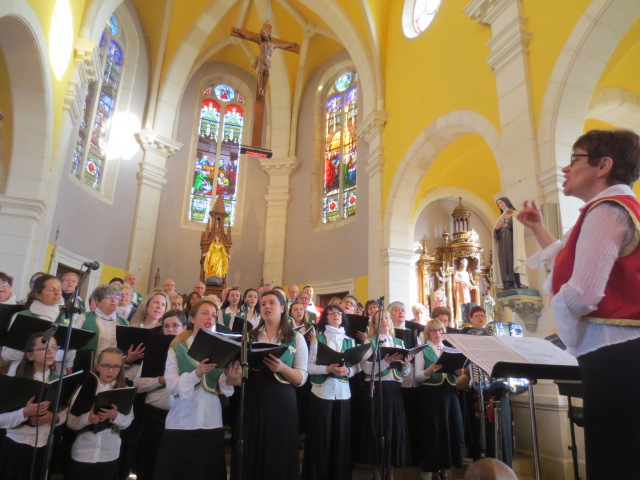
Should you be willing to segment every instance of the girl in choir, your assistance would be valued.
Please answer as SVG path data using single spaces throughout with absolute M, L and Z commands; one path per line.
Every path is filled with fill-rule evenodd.
M 167 393 L 173 397 L 166 419 L 165 430 L 159 449 L 154 478 L 156 480 L 175 480 L 179 479 L 200 480 L 226 480 L 226 473 L 222 411 L 219 395 L 230 396 L 234 391 L 228 381 L 240 384 L 240 365 L 236 362 L 229 365 L 224 371 L 206 359 L 199 363 L 188 355 L 188 351 L 197 333 L 201 330 L 215 331 L 216 320 L 219 312 L 217 307 L 211 300 L 203 299 L 191 308 L 189 320 L 194 327 L 177 335 L 170 347 L 166 363 L 164 379 Z
M 464 450 L 464 436 L 462 416 L 455 386 L 458 377 L 444 373 L 438 373 L 442 366 L 436 364 L 444 348 L 442 336 L 445 330 L 444 326 L 438 319 L 427 322 L 424 333 L 428 347 L 416 356 L 415 367 L 415 379 L 419 383 L 420 403 L 423 408 L 420 416 L 422 437 L 422 469 L 426 472 L 432 472 L 432 480 L 448 480 L 447 470 L 454 466 L 461 469 Z M 463 374 L 463 369 L 456 371 L 456 375 Z
M 296 300 L 290 305 L 289 310 L 289 316 L 293 319 L 292 328 L 303 327 L 299 331 L 304 335 L 313 325 L 305 322 L 305 316 L 306 310 L 305 305 L 301 302 Z
M 258 302 L 258 292 L 255 288 L 250 288 L 245 290 L 242 301 L 241 308 L 243 311 L 241 315 L 244 318 L 249 321 L 252 326 L 251 329 L 257 327 L 260 319 L 260 308 Z
M 310 414 L 307 425 L 302 478 L 306 480 L 351 480 L 351 420 L 349 379 L 359 370 L 359 366 L 351 367 L 321 364 L 317 362 L 318 343 L 322 343 L 337 351 L 342 352 L 355 346 L 355 341 L 345 334 L 346 317 L 341 307 L 337 305 L 329 305 L 322 313 L 317 328 L 317 335 L 311 343 L 308 371 L 312 388 L 309 403 Z
M 35 280 L 33 288 L 29 293 L 25 307 L 27 309 L 17 313 L 24 315 L 41 318 L 52 322 L 56 320 L 60 310 L 60 304 L 62 296 L 61 282 L 54 276 L 46 274 L 39 277 Z M 24 352 L 14 349 L 2 347 L 2 359 L 11 363 L 7 373 L 11 376 L 15 375 L 18 364 L 24 357 Z M 67 369 L 72 367 L 74 359 L 74 355 L 70 353 L 67 356 Z M 57 356 L 58 365 L 56 365 L 59 372 L 62 368 L 61 361 L 63 352 L 60 350 Z
M 245 385 L 245 400 L 242 435 L 244 442 L 243 455 L 240 459 L 238 449 L 234 450 L 234 460 L 232 464 L 232 478 L 240 480 L 282 479 L 293 480 L 299 478 L 299 459 L 298 454 L 299 444 L 296 399 L 294 387 L 302 386 L 307 379 L 308 348 L 302 335 L 293 331 L 287 319 L 286 300 L 280 293 L 271 290 L 263 293 L 260 301 L 261 319 L 258 327 L 249 334 L 252 341 L 279 344 L 288 348 L 279 359 L 271 355 L 265 358 L 264 362 L 269 371 L 265 373 L 259 370 L 251 371 Z M 242 476 L 236 470 L 241 464 Z M 240 384 L 239 377 L 236 384 Z
M 11 420 L 2 447 L 0 455 L 0 478 L 7 479 L 26 480 L 30 478 L 32 468 L 36 479 L 42 475 L 44 455 L 52 420 L 57 425 L 61 425 L 66 420 L 66 410 L 55 415 L 48 410 L 49 402 L 44 402 L 38 405 L 30 401 L 23 411 L 23 419 L 27 421 L 15 426 L 15 419 L 21 416 L 12 411 L 9 416 Z M 59 349 L 54 338 L 50 340 L 48 346 L 42 343 L 43 333 L 37 333 L 29 337 L 22 359 L 17 366 L 15 377 L 30 378 L 40 381 L 49 382 L 58 379 L 55 369 L 55 357 Z M 32 461 L 35 447 L 35 462 Z
M 136 463 L 136 474 L 138 480 L 153 480 L 155 464 L 160 445 L 165 429 L 165 422 L 170 407 L 171 397 L 166 387 L 166 382 L 164 374 L 158 377 L 141 377 L 140 371 L 134 382 L 140 393 L 146 393 L 146 398 L 142 416 L 142 432 L 139 445 L 143 447 L 138 449 L 138 455 Z M 164 314 L 161 321 L 163 335 L 176 336 L 187 330 L 187 318 L 182 310 L 172 309 Z
M 78 432 L 77 436 L 72 446 L 71 459 L 68 475 L 69 480 L 117 480 L 119 472 L 120 432 L 128 427 L 133 419 L 133 410 L 127 415 L 120 413 L 115 405 L 110 408 L 102 408 L 95 414 L 92 407 L 88 412 L 81 413 L 74 409 L 75 402 L 81 394 L 77 393 L 70 409 L 67 424 L 69 428 Z M 124 366 L 124 353 L 115 347 L 108 347 L 99 354 L 95 366 L 95 373 L 98 378 L 96 393 L 117 388 L 123 388 L 127 386 L 123 370 Z M 102 421 L 107 421 L 113 426 L 94 434 L 93 426 Z
M 382 466 L 385 471 L 385 479 L 390 480 L 394 478 L 394 470 L 398 467 L 402 467 L 410 461 L 410 450 L 402 392 L 402 379 L 411 373 L 410 363 L 413 357 L 409 354 L 403 361 L 403 356 L 397 353 L 392 355 L 385 355 L 380 361 L 370 362 L 367 356 L 364 361 L 364 370 L 367 375 L 367 382 L 378 381 L 380 369 L 382 373 L 382 411 L 380 408 L 379 385 L 375 384 L 376 394 L 372 400 L 373 406 L 369 402 L 366 422 L 367 432 L 364 437 L 365 453 L 367 463 L 373 464 L 373 476 L 374 480 L 380 480 Z M 370 324 L 367 341 L 371 343 L 375 351 L 377 345 L 376 338 L 378 332 L 381 346 L 397 347 L 404 348 L 402 340 L 395 338 L 393 325 L 389 312 L 385 310 L 379 310 L 374 315 Z M 381 433 L 384 433 L 384 456 L 380 457 L 378 440 Z M 379 429 L 382 421 L 384 432 Z
M 222 305 L 218 320 L 218 323 L 221 323 L 230 328 L 231 328 L 233 318 L 239 313 L 242 294 L 240 287 L 234 286 L 229 289 L 226 300 Z

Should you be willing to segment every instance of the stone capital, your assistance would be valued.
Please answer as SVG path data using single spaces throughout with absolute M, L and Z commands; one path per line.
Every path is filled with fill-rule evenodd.
M 464 8 L 464 12 L 472 19 L 482 25 L 491 25 L 509 6 L 518 0 L 473 0 Z
M 0 195 L 0 212 L 5 215 L 24 217 L 39 220 L 47 207 L 44 201 L 32 199 L 6 195 Z
M 357 136 L 369 144 L 382 134 L 388 117 L 388 113 L 380 110 L 374 110 L 363 120 L 359 124 L 356 130 Z
M 172 139 L 166 137 L 150 129 L 145 129 L 135 134 L 137 140 L 145 152 L 152 152 L 167 158 L 175 154 L 183 145 L 183 144 Z
M 153 164 L 153 163 L 143 161 L 140 164 L 140 169 L 136 176 L 140 185 L 147 186 L 159 190 L 168 182 L 165 176 L 167 169 Z
M 74 47 L 74 67 L 78 68 L 81 82 L 86 82 L 95 81 L 97 78 L 96 68 L 100 65 L 96 43 L 82 38 L 77 38 Z
M 297 156 L 290 156 L 288 157 L 284 157 L 260 158 L 260 164 L 265 172 L 270 175 L 287 175 L 289 176 L 297 170 L 299 163 Z
M 369 151 L 367 158 L 367 165 L 365 169 L 365 173 L 371 177 L 378 175 L 382 175 L 384 167 L 384 148 L 380 146 Z

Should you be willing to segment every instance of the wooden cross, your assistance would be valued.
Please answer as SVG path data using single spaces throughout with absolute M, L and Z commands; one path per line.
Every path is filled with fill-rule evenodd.
M 260 52 L 254 61 L 253 68 L 257 70 L 258 78 L 256 97 L 256 105 L 253 125 L 252 146 L 259 146 L 262 138 L 264 116 L 265 96 L 267 84 L 271 66 L 271 58 L 273 50 L 277 48 L 296 53 L 300 53 L 300 46 L 294 42 L 289 42 L 279 39 L 271 37 L 272 25 L 264 22 L 260 33 L 257 33 L 235 27 L 231 27 L 231 36 L 241 38 L 259 44 Z

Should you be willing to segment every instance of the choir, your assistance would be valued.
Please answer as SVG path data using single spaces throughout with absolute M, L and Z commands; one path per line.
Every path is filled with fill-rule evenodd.
M 280 287 L 268 285 L 259 289 L 231 287 L 219 297 L 191 291 L 183 311 L 174 293 L 159 288 L 143 299 L 125 283 L 126 294 L 122 303 L 121 287 L 113 283 L 97 287 L 90 297 L 86 314 L 75 314 L 67 324 L 96 334 L 82 348 L 68 351 L 65 365 L 61 363 L 60 337 L 50 337 L 43 331 L 32 332 L 23 349 L 2 347 L 3 375 L 49 383 L 75 371 L 90 372 L 55 413 L 51 399 L 32 396 L 15 403 L 0 395 L 0 427 L 7 432 L 0 440 L 0 478 L 40 478 L 47 462 L 44 451 L 54 422 L 55 472 L 69 479 L 126 480 L 132 472 L 140 479 L 227 479 L 276 479 L 351 479 L 354 463 L 371 465 L 373 479 L 392 479 L 397 468 L 418 464 L 435 479 L 447 480 L 451 467 L 460 468 L 466 452 L 463 419 L 465 394 L 455 387 L 462 370 L 443 375 L 436 364 L 442 351 L 445 327 L 439 319 L 429 320 L 428 310 L 414 305 L 414 321 L 404 325 L 404 305 L 396 301 L 387 308 L 370 299 L 364 308 L 352 294 L 332 302 L 324 309 L 311 303 L 310 286 L 287 297 Z M 199 332 L 216 333 L 235 342 L 240 339 L 229 335 L 245 322 L 250 347 L 282 346 L 280 355 L 269 354 L 243 367 L 237 359 L 225 365 L 190 357 L 190 348 Z M 33 316 L 54 323 L 60 304 L 70 297 L 56 277 L 44 274 L 35 281 L 26 305 L 1 314 L 10 316 L 0 334 L 1 342 L 17 322 Z M 122 340 L 125 331 L 143 333 L 147 330 L 144 340 Z M 415 356 L 404 348 L 424 346 Z M 232 447 L 230 462 L 225 455 L 227 442 Z M 363 329 L 355 330 L 358 318 L 364 318 Z M 412 429 L 419 434 L 419 443 L 412 438 Z M 327 360 L 327 350 L 339 356 Z M 131 321 L 118 315 L 124 311 Z

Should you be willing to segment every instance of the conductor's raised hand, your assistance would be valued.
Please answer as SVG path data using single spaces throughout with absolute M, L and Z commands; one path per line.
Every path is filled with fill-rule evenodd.
M 212 370 L 216 368 L 217 364 L 211 363 L 207 363 L 209 359 L 205 358 L 202 362 L 201 361 L 195 371 L 196 375 L 200 378 L 207 373 Z
M 534 229 L 539 227 L 542 223 L 542 213 L 540 208 L 535 200 L 525 201 L 521 210 L 517 214 L 516 218 L 524 225 L 530 228 Z

